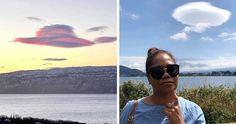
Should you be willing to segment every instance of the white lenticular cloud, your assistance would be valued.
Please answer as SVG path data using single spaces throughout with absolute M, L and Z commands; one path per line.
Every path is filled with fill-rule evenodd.
M 222 24 L 227 21 L 230 17 L 231 13 L 227 10 L 226 10 L 212 6 L 210 3 L 204 2 L 193 2 L 191 3 L 185 4 L 175 9 L 173 14 L 172 15 L 175 19 L 183 24 L 189 25 L 192 26 L 202 25 L 209 26 L 217 26 Z
M 172 39 L 175 40 L 187 40 L 188 39 L 188 35 L 186 33 L 182 32 L 181 33 L 177 33 L 169 37 Z
M 199 33 L 203 32 L 209 28 L 222 25 L 224 23 L 228 21 L 231 15 L 231 12 L 227 10 L 216 7 L 207 2 L 192 2 L 183 5 L 176 8 L 172 14 L 172 17 L 176 20 L 180 22 L 185 25 L 184 29 L 182 31 L 171 36 L 170 37 L 171 39 L 176 40 L 185 40 L 189 39 L 188 35 L 186 34 L 189 32 L 195 32 Z M 212 39 L 207 39 L 205 38 L 201 40 L 210 41 L 212 41 Z M 225 35 L 225 34 L 221 36 L 221 37 Z
M 230 11 L 213 6 L 210 3 L 206 2 L 191 2 L 178 7 L 178 8 L 175 9 L 172 15 L 172 17 L 186 26 L 184 29 L 185 32 L 191 32 L 189 31 L 195 32 L 199 32 L 199 33 L 204 31 L 208 28 L 215 26 L 219 26 L 228 21 L 231 15 Z

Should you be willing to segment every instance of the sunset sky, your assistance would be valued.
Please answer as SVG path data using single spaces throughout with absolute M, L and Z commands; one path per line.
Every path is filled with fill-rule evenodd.
M 10 0 L 4 1 L 0 0 L 0 53 L 1 51 L 0 58 L 1 58 L 0 65 L 0 73 L 3 73 L 23 70 L 46 69 L 58 67 L 92 66 L 97 66 L 116 65 L 117 57 L 117 43 L 116 39 L 117 21 L 116 0 L 59 0 L 42 0 L 38 1 L 26 0 Z

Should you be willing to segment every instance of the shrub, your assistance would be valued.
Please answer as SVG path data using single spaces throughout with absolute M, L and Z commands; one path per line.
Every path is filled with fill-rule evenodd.
M 149 95 L 149 88 L 146 87 L 144 83 L 141 83 L 129 81 L 128 82 L 124 82 L 120 87 L 120 112 L 129 100 L 133 100 L 141 98 L 145 96 Z
M 179 92 L 178 95 L 183 97 L 198 104 L 202 109 L 204 113 L 207 123 L 221 123 L 236 122 L 236 87 L 231 88 L 227 88 L 221 85 L 222 86 L 213 87 L 209 85 L 210 86 L 206 86 L 192 89 L 186 89 L 182 91 Z

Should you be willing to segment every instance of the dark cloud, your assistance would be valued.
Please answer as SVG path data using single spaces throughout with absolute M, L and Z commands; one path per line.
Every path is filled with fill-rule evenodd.
M 24 17 L 27 19 L 34 21 L 38 21 L 39 22 L 44 20 L 38 17 Z
M 65 58 L 46 58 L 42 60 L 46 61 L 64 61 L 68 59 Z
M 90 32 L 97 31 L 103 32 L 109 27 L 105 26 L 96 26 L 98 27 L 94 27 L 87 29 L 87 32 Z
M 42 28 L 41 28 L 36 32 L 36 36 L 35 37 L 23 38 L 17 38 L 13 41 L 17 42 L 29 44 L 41 45 L 46 46 L 52 46 L 66 48 L 72 48 L 76 47 L 89 46 L 94 44 L 94 43 L 88 40 L 82 39 L 83 38 L 78 38 L 75 34 L 72 27 L 68 25 L 56 24 L 54 25 L 46 26 Z
M 105 36 L 103 37 L 99 37 L 94 40 L 95 43 L 106 43 L 113 42 L 117 40 L 117 37 L 109 37 Z
M 0 68 L 5 68 L 5 66 L 0 66 Z

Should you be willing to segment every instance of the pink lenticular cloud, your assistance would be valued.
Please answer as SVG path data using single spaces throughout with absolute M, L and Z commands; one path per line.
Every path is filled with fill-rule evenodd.
M 89 46 L 94 44 L 93 42 L 85 39 L 79 38 L 76 36 L 71 26 L 59 24 L 55 24 L 55 25 L 46 26 L 42 28 L 38 29 L 40 30 L 36 32 L 36 36 L 35 37 L 25 38 L 17 38 L 13 41 L 17 42 L 29 44 L 42 45 L 47 46 L 51 46 L 67 48 L 72 48 L 76 47 Z

